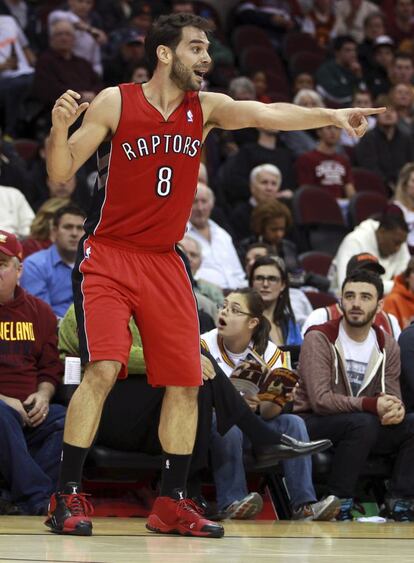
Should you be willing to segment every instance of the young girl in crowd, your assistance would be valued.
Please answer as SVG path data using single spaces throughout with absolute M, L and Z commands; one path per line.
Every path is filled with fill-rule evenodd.
M 244 362 L 251 360 L 256 361 L 258 356 L 270 369 L 289 366 L 289 358 L 269 338 L 270 324 L 265 315 L 265 304 L 257 290 L 250 288 L 243 288 L 231 292 L 227 296 L 219 313 L 217 328 L 202 335 L 201 344 L 214 358 L 228 377 L 236 370 L 243 369 Z M 262 505 L 261 497 L 256 493 L 248 493 L 243 462 L 243 447 L 244 437 L 239 428 L 233 427 L 224 436 L 220 436 L 213 425 L 210 447 L 219 515 L 224 518 L 249 518 L 260 512 Z M 312 481 L 312 469 L 310 456 L 304 457 L 285 460 L 283 464 L 292 507 L 293 518 L 327 520 L 333 517 L 339 505 L 336 497 L 329 497 L 317 503 Z M 308 441 L 308 436 L 305 424 L 300 417 L 290 414 L 282 414 L 282 407 L 275 402 L 260 400 L 258 396 L 245 394 L 244 398 L 252 409 L 257 412 L 273 429 L 291 436 L 299 440 Z

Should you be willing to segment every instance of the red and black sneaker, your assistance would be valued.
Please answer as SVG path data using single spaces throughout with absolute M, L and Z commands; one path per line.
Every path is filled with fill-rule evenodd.
M 151 531 L 159 533 L 176 534 L 187 536 L 218 538 L 224 536 L 224 528 L 219 524 L 202 517 L 204 511 L 191 500 L 187 499 L 182 500 L 178 500 L 168 497 L 158 497 L 155 501 L 152 511 L 148 518 L 146 528 Z
M 54 533 L 87 536 L 92 535 L 92 523 L 89 517 L 93 512 L 93 507 L 86 498 L 87 494 L 78 492 L 80 488 L 78 483 L 67 483 L 63 491 L 53 494 L 50 501 L 48 511 L 48 517 L 45 523 Z

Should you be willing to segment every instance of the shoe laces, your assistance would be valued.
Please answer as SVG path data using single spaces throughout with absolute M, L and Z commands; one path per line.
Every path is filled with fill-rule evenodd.
M 194 517 L 194 516 L 198 518 L 200 514 L 201 515 L 204 514 L 204 510 L 192 500 L 190 499 L 184 499 L 179 501 L 178 500 L 177 508 L 177 512 L 185 511 L 186 512 L 190 513 L 190 515 Z
M 85 515 L 86 516 L 93 514 L 94 510 L 92 504 L 88 501 L 86 497 L 91 495 L 86 493 L 74 493 L 70 494 L 63 494 L 61 495 L 65 500 L 67 508 L 68 508 L 73 516 Z

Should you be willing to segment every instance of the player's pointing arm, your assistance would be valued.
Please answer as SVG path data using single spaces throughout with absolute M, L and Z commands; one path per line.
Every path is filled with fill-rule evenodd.
M 115 130 L 119 119 L 121 103 L 119 88 L 106 88 L 90 103 L 79 103 L 80 95 L 72 90 L 68 90 L 58 98 L 52 111 L 52 125 L 51 132 L 46 145 L 46 155 L 48 174 L 54 181 L 66 181 L 71 178 L 82 165 L 96 150 L 108 134 Z M 84 111 L 86 111 L 81 127 L 68 139 L 68 130 Z
M 345 129 L 351 136 L 362 136 L 367 130 L 367 116 L 384 112 L 387 108 L 348 108 L 344 109 L 308 108 L 286 103 L 279 103 L 265 104 L 254 101 L 236 101 L 224 94 L 212 93 L 203 93 L 201 98 L 207 118 L 206 128 L 218 127 L 224 129 L 238 129 L 248 127 L 253 127 L 271 130 L 284 130 L 282 131 L 311 129 L 330 125 Z

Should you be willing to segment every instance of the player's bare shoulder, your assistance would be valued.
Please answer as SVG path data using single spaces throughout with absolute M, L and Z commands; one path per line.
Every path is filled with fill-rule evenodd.
M 118 87 L 108 87 L 101 91 L 92 102 L 85 116 L 86 121 L 91 120 L 95 122 L 98 122 L 106 126 L 110 131 L 115 132 L 117 128 L 120 118 L 122 105 L 121 100 L 121 94 Z
M 216 118 L 220 113 L 221 109 L 227 104 L 232 103 L 233 99 L 229 96 L 225 94 L 213 92 L 200 92 L 200 101 L 203 113 L 204 123 L 204 129 L 203 138 L 205 139 L 210 130 L 216 127 L 221 127 L 220 120 Z

